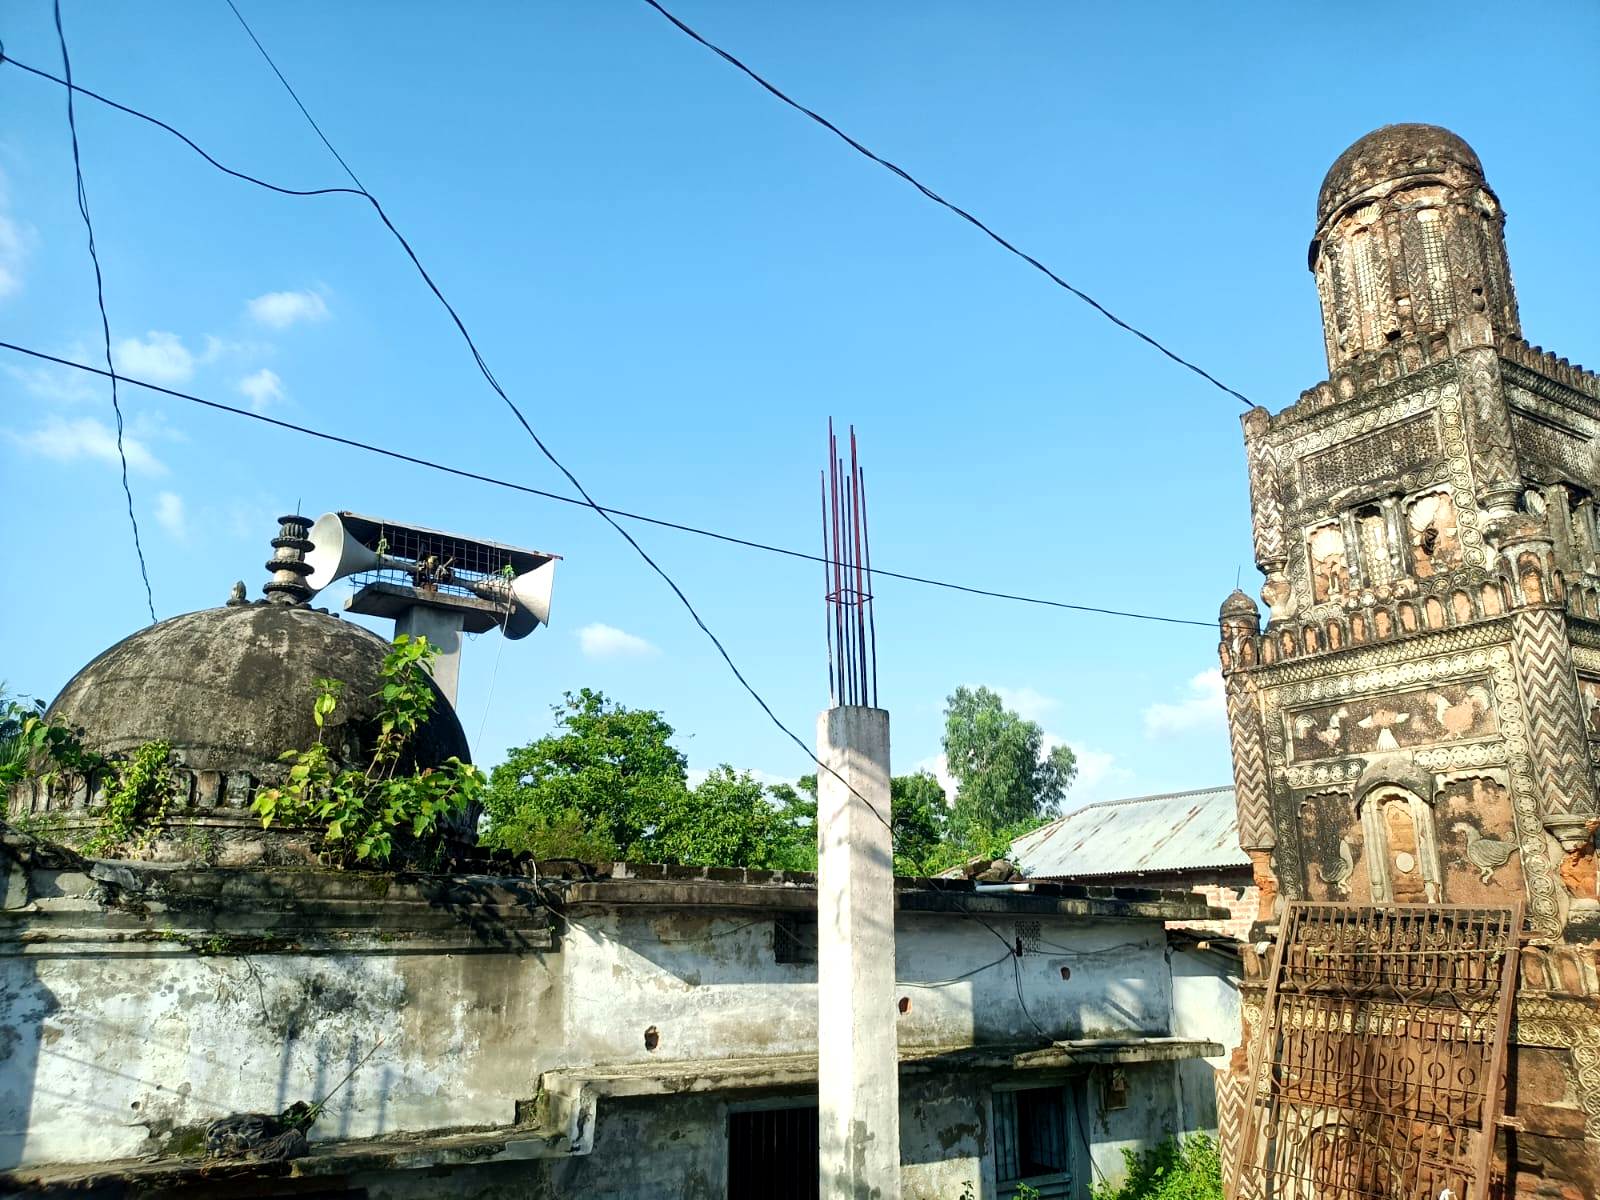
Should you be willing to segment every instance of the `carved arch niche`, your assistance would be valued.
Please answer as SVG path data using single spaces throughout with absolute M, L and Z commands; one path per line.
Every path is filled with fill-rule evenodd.
M 1305 895 L 1312 900 L 1366 902 L 1371 900 L 1365 872 L 1361 867 L 1365 851 L 1365 840 L 1348 789 L 1310 791 L 1298 800 L 1302 856 L 1306 866 Z
M 1366 852 L 1362 859 L 1373 903 L 1419 904 L 1440 902 L 1443 892 L 1434 810 L 1416 788 L 1390 782 L 1376 782 L 1361 794 L 1356 805 Z
M 1338 522 L 1328 522 L 1311 528 L 1307 533 L 1307 549 L 1310 571 L 1313 603 L 1319 604 L 1340 598 L 1350 590 L 1350 572 L 1346 545 L 1343 532 Z
M 1452 497 L 1448 489 L 1440 488 L 1412 498 L 1406 505 L 1406 531 L 1409 542 L 1413 573 L 1423 579 L 1452 571 L 1461 565 L 1461 547 L 1457 517 Z

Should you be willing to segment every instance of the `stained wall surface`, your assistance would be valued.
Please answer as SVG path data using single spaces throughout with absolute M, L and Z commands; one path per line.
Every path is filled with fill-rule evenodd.
M 538 1124 L 540 1091 L 565 1072 L 605 1071 L 642 1082 L 643 1095 L 603 1095 L 593 1113 L 593 1151 L 577 1153 L 554 1135 L 533 1161 L 471 1169 L 459 1194 L 636 1196 L 725 1194 L 728 1112 L 754 1101 L 815 1102 L 816 968 L 807 956 L 805 887 L 729 888 L 664 888 L 654 903 L 632 884 L 626 900 L 567 903 L 523 879 L 402 880 L 308 871 L 193 871 L 77 861 L 57 869 L 31 868 L 0 922 L 0 1169 L 178 1155 L 196 1149 L 204 1123 L 234 1112 L 272 1112 L 323 1096 L 349 1074 L 310 1133 L 314 1143 Z M 1172 992 L 1160 915 L 1194 915 L 1198 904 L 1177 894 L 1142 917 L 1109 900 L 1098 917 L 1003 911 L 1010 901 L 968 897 L 983 913 L 901 911 L 896 920 L 897 1035 L 902 1052 L 934 1057 L 986 1047 L 1025 1049 L 1056 1039 L 1165 1037 L 1172 1033 Z M 958 1196 L 962 1181 L 993 1179 L 991 1090 L 1009 1079 L 1084 1080 L 1086 1070 L 945 1069 L 935 1064 L 906 1069 L 901 1108 L 906 1195 Z M 1137 1113 L 1082 1111 L 1106 1171 L 1121 1163 L 1117 1148 L 1161 1137 L 1181 1119 L 1171 1062 L 1130 1065 Z M 422 1194 L 406 1172 L 378 1172 L 372 1195 Z

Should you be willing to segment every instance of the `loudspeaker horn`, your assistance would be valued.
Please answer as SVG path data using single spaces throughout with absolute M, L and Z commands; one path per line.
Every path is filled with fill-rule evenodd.
M 512 641 L 524 637 L 541 625 L 548 625 L 552 598 L 555 563 L 553 559 L 511 580 L 496 576 L 484 578 L 468 585 L 471 591 L 482 599 L 509 605 L 510 611 L 503 628 L 504 636 Z
M 304 559 L 313 568 L 305 581 L 316 593 L 339 579 L 352 574 L 376 569 L 388 560 L 351 536 L 337 513 L 327 513 L 317 518 L 308 535 L 313 546 Z

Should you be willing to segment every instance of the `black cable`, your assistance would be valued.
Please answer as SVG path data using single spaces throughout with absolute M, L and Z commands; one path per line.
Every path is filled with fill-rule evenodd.
M 1084 1119 L 1083 1108 L 1087 1106 L 1087 1093 L 1089 1081 L 1092 1075 L 1084 1074 L 1082 1096 L 1078 1095 L 1077 1089 L 1068 1086 L 1068 1090 L 1072 1097 L 1075 1116 L 1084 1147 L 1084 1156 L 1090 1167 L 1092 1175 L 1097 1176 L 1103 1185 L 1106 1181 L 1103 1173 L 1094 1160 L 1092 1146 Z
M 224 166 L 178 130 L 162 121 L 6 56 L 0 43 L 0 64 L 8 61 L 30 73 L 82 93 L 157 126 L 179 138 L 212 165 L 226 174 L 282 194 L 295 195 L 353 194 L 365 198 L 401 246 L 418 273 L 455 324 L 483 376 L 549 462 L 559 470 L 582 496 L 582 503 L 593 510 L 615 530 L 674 593 L 699 628 L 712 643 L 736 679 L 774 725 L 819 768 L 843 782 L 886 828 L 893 828 L 880 811 L 834 769 L 823 763 L 779 717 L 743 674 L 717 636 L 710 629 L 679 586 L 620 524 L 590 496 L 572 472 L 551 452 L 495 378 L 460 317 L 433 280 L 410 245 L 372 194 L 363 188 L 289 189 Z M 1171 618 L 1150 618 L 1175 623 L 1188 623 L 1209 626 L 1211 622 L 1189 622 Z M 201 401 L 219 409 L 228 407 Z
M 414 253 L 373 196 L 363 190 L 342 187 L 303 189 L 285 187 L 224 165 L 176 128 L 159 119 L 53 75 L 6 55 L 0 42 L 0 65 L 8 63 L 36 76 L 64 86 L 126 114 L 148 122 L 179 139 L 213 167 L 230 176 L 280 194 L 299 197 L 330 195 L 352 195 L 367 201 L 399 243 L 440 301 L 444 300 Z M 1073 611 L 1213 629 L 1215 622 L 1178 618 L 1091 606 L 981 588 L 874 567 L 871 574 L 981 596 Z M 592 505 L 583 500 L 528 488 L 520 489 L 530 493 L 693 534 L 782 555 L 825 564 L 824 557 L 616 509 Z M 332 436 L 280 422 L 289 428 L 321 437 Z M 452 472 L 492 483 L 504 483 L 468 472 Z M 382 453 L 390 452 L 346 440 L 345 444 Z M 66 360 L 54 360 L 70 366 L 83 367 Z M 228 406 L 213 404 L 217 408 L 238 412 Z M 14 346 L 9 347 L 25 353 L 37 353 Z M 159 391 L 166 390 L 147 384 L 141 385 Z M 196 399 L 179 393 L 168 393 L 188 399 Z M 435 464 L 410 459 L 428 467 Z M 260 414 L 240 412 L 253 418 Z
M 54 17 L 67 89 L 67 106 L 78 206 L 86 230 L 89 253 L 94 269 L 98 307 L 102 325 L 103 341 L 115 420 L 116 445 L 120 466 L 121 480 L 137 558 L 152 624 L 157 620 L 153 602 L 153 595 L 132 496 L 124 443 L 124 421 L 118 394 L 118 378 L 115 372 L 102 274 L 83 175 L 75 117 L 74 90 L 71 83 L 72 71 L 63 25 L 60 0 L 55 0 Z M 4 48 L 0 47 L 0 59 Z
M 643 0 L 681 32 L 734 67 L 780 101 L 804 115 L 835 135 L 856 151 L 908 183 L 928 199 L 950 211 L 978 229 L 1001 247 L 1038 270 L 1060 287 L 1091 307 L 1116 326 L 1140 339 L 1174 362 L 1196 374 L 1222 391 L 1252 408 L 1254 403 L 1241 393 L 1224 384 L 1205 370 L 1174 352 L 1153 337 L 1120 318 L 1089 295 L 1071 284 L 1036 258 L 1021 250 L 971 213 L 944 198 L 902 168 L 876 153 L 818 113 L 796 101 L 729 52 L 711 42 L 670 12 L 657 0 Z
M 1086 951 L 1065 946 L 1042 938 L 1038 939 L 1040 945 L 1051 947 L 1056 953 L 1051 957 L 1073 957 L 1083 959 L 1092 959 L 1108 957 L 1122 950 L 1137 950 L 1150 948 L 1145 943 L 1127 942 L 1108 947 Z
M 818 768 L 840 780 L 886 828 L 893 828 L 880 811 L 836 770 L 825 763 L 781 720 L 741 671 L 719 638 L 708 626 L 678 584 L 610 514 L 591 497 L 572 471 L 550 450 L 494 376 L 458 313 L 435 283 L 404 236 L 397 229 L 375 197 L 365 189 L 319 189 L 304 192 L 280 187 L 225 167 L 169 125 L 62 80 L 5 56 L 0 46 L 0 62 L 8 61 L 34 74 L 66 86 L 70 92 L 77 89 L 120 110 L 142 118 L 178 136 L 214 166 L 228 174 L 284 194 L 299 195 L 347 193 L 364 197 L 407 254 L 416 270 L 452 320 L 483 376 L 542 454 L 582 496 L 582 503 L 593 510 L 625 540 L 651 570 L 664 581 L 711 643 L 743 689 L 751 696 L 772 724 L 801 750 Z
M 948 979 L 932 981 L 918 981 L 896 980 L 897 986 L 924 988 L 940 988 L 958 983 L 997 966 L 1014 956 L 1009 952 L 993 961 L 971 969 Z
M 294 89 L 255 34 L 233 0 L 225 0 L 244 30 L 319 138 L 358 189 L 365 193 L 365 186 L 334 147 L 298 96 Z
M 318 439 L 446 474 L 570 505 L 589 507 L 583 500 L 419 457 L 373 444 L 345 437 L 123 375 L 116 377 L 123 383 Z M 875 575 L 941 588 L 1053 607 L 1174 624 L 1214 627 L 1216 623 L 1075 605 L 1052 600 L 977 589 L 952 582 L 874 568 Z M 792 558 L 816 562 L 827 562 L 822 556 L 606 506 L 603 511 L 619 517 Z M 1 340 L 0 348 L 62 366 L 103 376 L 110 374 L 98 368 Z
M 1045 1030 L 1033 1016 L 1027 1006 L 1023 995 L 1020 970 L 1020 955 L 1013 957 L 1012 962 L 1016 993 L 1022 1012 L 1040 1035 L 1049 1045 L 1054 1045 L 1057 1039 Z

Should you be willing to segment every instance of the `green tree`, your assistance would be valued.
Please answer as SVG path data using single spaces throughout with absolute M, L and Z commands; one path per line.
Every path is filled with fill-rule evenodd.
M 931 874 L 943 869 L 955 858 L 947 841 L 949 826 L 949 807 L 942 787 L 930 772 L 919 771 L 909 775 L 891 777 L 891 823 L 895 871 L 899 875 L 918 876 Z
M 957 838 L 985 853 L 982 843 L 993 842 L 996 835 L 1030 827 L 1055 809 L 1076 774 L 1075 756 L 1069 748 L 1059 745 L 1044 753 L 1044 734 L 1039 725 L 1006 708 L 998 694 L 985 687 L 960 687 L 947 699 L 944 745 L 949 771 L 959 785 L 952 820 Z
M 787 841 L 779 827 L 779 812 L 768 800 L 766 787 L 747 772 L 737 772 L 725 763 L 710 772 L 698 786 L 673 796 L 648 840 L 648 856 L 651 861 L 714 866 L 741 866 L 768 869 L 780 868 Z
M 816 778 L 815 774 L 802 777 L 796 784 L 778 784 L 768 787 L 768 796 L 776 811 L 779 848 L 775 856 L 774 869 L 797 871 L 815 871 L 817 866 L 817 811 Z
M 540 852 L 538 856 L 650 860 L 651 842 L 669 812 L 674 811 L 687 793 L 686 759 L 670 742 L 674 730 L 656 710 L 631 709 L 610 701 L 600 692 L 585 688 L 552 707 L 558 724 L 553 733 L 512 751 L 492 772 L 484 803 L 490 825 L 483 840 L 489 845 L 519 851 Z
M 923 771 L 892 778 L 890 814 L 895 870 L 900 875 L 923 875 L 941 870 L 963 856 L 948 844 L 949 808 L 942 789 L 933 775 Z M 795 784 L 777 784 L 768 789 L 777 810 L 780 828 L 791 831 L 791 848 L 778 865 L 785 869 L 815 871 L 817 864 L 816 838 L 817 776 L 812 774 L 801 777 Z

